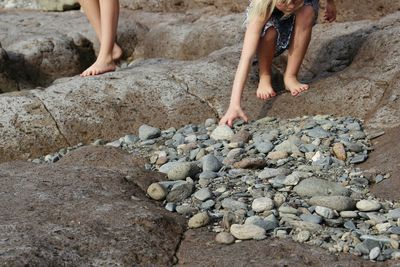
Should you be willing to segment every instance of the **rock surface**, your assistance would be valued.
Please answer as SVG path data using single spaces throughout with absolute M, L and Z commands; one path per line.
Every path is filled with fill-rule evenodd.
M 164 0 L 160 1 L 122 0 L 122 5 L 135 11 L 122 10 L 118 40 L 132 64 L 124 63 L 120 71 L 84 80 L 77 78 L 60 79 L 46 89 L 1 95 L 0 144 L 0 161 L 43 155 L 37 162 L 60 162 L 53 164 L 13 163 L 1 164 L 3 199 L 1 206 L 5 224 L 1 247 L 6 243 L 10 264 L 57 265 L 126 264 L 152 265 L 205 266 L 210 265 L 265 266 L 266 259 L 273 265 L 326 266 L 390 266 L 390 262 L 372 263 L 340 253 L 337 257 L 327 252 L 345 252 L 376 260 L 399 259 L 399 222 L 396 216 L 398 203 L 380 200 L 380 211 L 364 212 L 355 209 L 350 199 L 343 205 L 325 207 L 331 196 L 310 206 L 292 191 L 293 187 L 315 177 L 339 183 L 352 191 L 336 193 L 358 201 L 370 195 L 369 188 L 380 197 L 397 201 L 400 167 L 393 159 L 398 158 L 399 112 L 398 98 L 400 91 L 398 61 L 399 12 L 386 16 L 400 7 L 397 1 L 337 1 L 340 21 L 353 21 L 349 23 L 320 24 L 315 27 L 312 42 L 300 77 L 312 81 L 310 91 L 294 99 L 284 93 L 265 103 L 253 97 L 257 82 L 256 68 L 252 68 L 243 101 L 249 117 L 262 118 L 268 115 L 291 118 L 306 114 L 320 114 L 322 102 L 324 112 L 364 119 L 368 137 L 373 139 L 374 151 L 366 141 L 361 122 L 345 119 L 338 123 L 328 116 L 316 116 L 304 123 L 299 119 L 284 121 L 265 118 L 256 122 L 260 130 L 272 123 L 277 132 L 270 129 L 260 138 L 251 131 L 237 142 L 207 140 L 228 103 L 233 76 L 239 59 L 243 13 L 247 3 L 243 1 Z M 0 81 L 6 81 L 8 88 L 29 89 L 38 85 L 46 86 L 56 78 L 75 75 L 94 59 L 98 44 L 92 30 L 81 12 L 41 14 L 15 11 L 0 15 L 0 34 L 4 50 L 0 50 Z M 222 247 L 213 241 L 215 236 L 200 230 L 187 232 L 177 254 L 175 250 L 187 224 L 174 211 L 189 218 L 201 211 L 207 211 L 213 223 L 206 228 L 219 232 L 243 221 L 259 226 L 271 235 L 285 238 L 257 242 L 249 241 Z M 164 129 L 202 121 L 211 117 L 204 129 L 188 125 L 178 130 L 163 130 L 160 137 L 141 141 L 132 135 L 113 141 L 106 147 L 82 148 L 63 157 L 67 149 L 45 156 L 49 152 L 81 142 L 89 142 L 101 137 L 108 140 L 135 133 L 143 123 Z M 181 181 L 162 181 L 166 176 L 142 171 L 141 166 L 151 169 L 181 157 L 198 161 L 197 167 L 209 170 Z M 155 182 L 168 192 L 167 202 L 150 201 L 144 197 L 147 188 Z M 256 216 L 250 201 L 261 197 L 273 198 L 274 210 L 260 209 Z M 149 164 L 111 147 L 131 149 L 137 145 L 145 149 L 137 155 L 143 158 L 153 148 Z M 274 78 L 277 88 L 282 87 L 280 79 L 285 67 L 286 55 L 275 59 Z M 223 168 L 199 161 L 207 154 L 215 154 Z M 193 194 L 194 208 L 183 202 Z M 170 144 L 157 142 L 175 134 Z M 174 141 L 178 147 L 175 154 L 168 150 Z M 140 60 L 149 57 L 162 57 L 171 59 Z M 262 168 L 287 169 L 277 173 Z M 344 144 L 334 153 L 333 143 Z M 180 13 L 147 13 L 166 10 Z M 213 213 L 222 207 L 230 212 Z M 21 231 L 30 239 L 20 239 Z M 321 191 L 315 190 L 313 194 L 320 198 Z M 307 244 L 297 244 L 287 237 Z M 229 150 L 231 158 L 223 160 Z M 15 193 L 24 197 L 12 198 Z M 229 238 L 221 243 L 234 242 Z M 333 195 L 329 190 L 322 195 Z M 16 207 L 11 214 L 10 205 Z
M 1 221 L 1 250 L 6 252 L 0 255 L 1 263 L 8 265 L 47 265 L 51 264 L 90 265 L 94 263 L 102 265 L 129 265 L 134 262 L 140 265 L 154 264 L 161 265 L 171 265 L 175 251 L 185 227 L 184 220 L 178 216 L 168 213 L 147 199 L 143 190 L 153 181 L 157 181 L 162 177 L 143 171 L 143 160 L 113 148 L 101 147 L 87 147 L 75 151 L 64 158 L 58 163 L 53 165 L 18 162 L 2 164 L 0 170 L 0 181 L 3 192 L 0 197 Z M 128 174 L 132 175 L 130 183 L 125 178 Z
M 266 264 L 276 265 L 299 266 L 303 267 L 312 266 L 327 266 L 332 267 L 336 266 L 357 267 L 392 266 L 388 263 L 362 261 L 358 258 L 353 256 L 343 254 L 335 255 L 324 250 L 295 242 L 289 242 L 285 239 L 280 239 L 276 238 L 259 241 L 254 240 L 232 244 L 228 246 L 219 244 L 213 241 L 214 235 L 206 230 L 196 231 L 191 230 L 186 232 L 177 255 L 179 262 L 177 266 L 204 266 L 211 265 L 220 266 L 248 266 L 250 261 L 252 266 L 266 266 Z
M 0 8 L 5 8 L 9 9 L 13 8 L 24 9 L 29 9 L 49 11 L 62 11 L 74 9 L 79 9 L 80 7 L 78 0 L 33 0 L 29 1 L 19 0 L 0 0 Z

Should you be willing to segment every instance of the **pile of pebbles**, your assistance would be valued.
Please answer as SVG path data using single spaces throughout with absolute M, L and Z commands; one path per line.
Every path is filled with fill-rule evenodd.
M 322 247 L 333 253 L 342 252 L 354 254 L 369 260 L 383 261 L 390 259 L 400 259 L 399 241 L 400 235 L 400 204 L 375 198 L 369 191 L 370 185 L 389 178 L 389 174 L 360 170 L 356 164 L 366 161 L 371 148 L 370 140 L 383 133 L 376 132 L 366 135 L 359 120 L 348 117 L 339 118 L 326 115 L 317 115 L 286 120 L 268 117 L 246 124 L 239 120 L 232 129 L 226 126 L 219 126 L 213 118 L 200 125 L 186 125 L 179 129 L 162 130 L 143 124 L 139 129 L 139 136 L 128 135 L 105 145 L 123 148 L 131 153 L 140 154 L 149 159 L 146 169 L 165 173 L 169 180 L 151 184 L 147 191 L 149 197 L 160 202 L 167 210 L 187 216 L 189 228 L 207 227 L 216 233 L 216 242 L 227 244 L 249 239 L 261 240 L 273 236 Z M 33 161 L 38 162 L 54 162 L 74 147 Z M 104 145 L 103 141 L 97 140 L 94 145 Z

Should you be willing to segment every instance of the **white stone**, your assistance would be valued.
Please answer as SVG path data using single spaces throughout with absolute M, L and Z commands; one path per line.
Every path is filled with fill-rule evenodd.
M 217 127 L 216 127 L 213 132 L 212 132 L 210 137 L 215 140 L 226 140 L 230 141 L 234 135 L 234 133 L 232 129 L 229 126 L 225 125 L 221 125 Z
M 312 161 L 315 162 L 320 160 L 324 158 L 323 154 L 319 151 L 318 152 L 317 151 L 313 157 L 312 156 Z
M 361 211 L 376 211 L 380 209 L 381 208 L 381 204 L 377 201 L 373 200 L 360 200 L 356 205 L 357 209 L 358 209 Z
M 300 231 L 296 236 L 295 240 L 302 243 L 303 242 L 304 242 L 308 241 L 311 235 L 309 231 Z
M 265 233 L 267 232 L 263 228 L 253 224 L 246 224 L 242 225 L 236 224 L 232 224 L 230 228 L 230 231 L 233 236 L 238 239 L 242 240 L 253 239 L 257 240 L 261 240 L 266 238 Z
M 376 224 L 375 227 L 378 231 L 381 234 L 386 232 L 391 226 L 391 224 L 389 223 L 378 223 L 380 224 Z
M 369 259 L 371 260 L 375 260 L 380 254 L 380 252 L 381 252 L 379 247 L 375 247 L 370 251 L 369 255 Z
M 252 205 L 252 209 L 256 212 L 261 212 L 273 209 L 274 205 L 273 201 L 270 198 L 266 197 L 262 197 L 260 198 L 254 199 Z

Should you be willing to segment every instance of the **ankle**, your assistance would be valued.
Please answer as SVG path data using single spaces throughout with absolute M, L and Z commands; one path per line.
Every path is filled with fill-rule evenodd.
M 102 55 L 98 54 L 100 55 L 98 56 L 96 61 L 100 63 L 107 64 L 113 64 L 114 62 L 112 55 Z
M 284 80 L 294 80 L 292 79 L 297 80 L 298 80 L 297 77 L 297 75 L 295 74 L 284 74 Z
M 259 82 L 266 82 L 271 83 L 272 79 L 272 75 L 266 74 L 262 74 L 264 75 L 260 75 L 259 78 Z

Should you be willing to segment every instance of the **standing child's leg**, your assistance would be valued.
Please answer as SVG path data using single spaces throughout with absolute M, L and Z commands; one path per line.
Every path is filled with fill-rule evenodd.
M 271 69 L 272 63 L 274 56 L 278 33 L 272 25 L 266 32 L 264 36 L 261 38 L 258 49 L 258 55 L 259 73 L 260 79 L 257 91 L 257 97 L 261 99 L 266 100 L 272 97 L 277 96 L 272 86 L 272 73 Z
M 111 71 L 114 71 L 116 67 L 114 61 L 120 58 L 122 54 L 121 48 L 115 43 L 119 12 L 119 0 L 81 0 L 80 3 L 96 33 L 100 41 L 100 51 L 97 59 L 95 63 L 81 74 L 81 76 L 87 76 L 100 74 Z
M 303 60 L 309 45 L 311 38 L 312 28 L 314 24 L 315 18 L 315 12 L 312 6 L 306 5 L 301 8 L 296 14 L 295 23 L 289 48 L 288 62 L 286 71 L 284 76 L 284 80 L 286 89 L 290 91 L 292 95 L 296 96 L 300 93 L 308 89 L 309 89 L 309 85 L 300 83 L 297 78 L 298 73 Z

